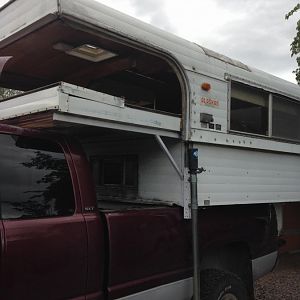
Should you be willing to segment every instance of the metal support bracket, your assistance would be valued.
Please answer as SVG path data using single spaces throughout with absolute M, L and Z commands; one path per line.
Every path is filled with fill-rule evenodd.
M 157 141 L 161 148 L 167 156 L 170 162 L 175 170 L 179 176 L 182 181 L 184 178 L 184 174 L 182 172 L 174 159 L 171 154 L 167 147 L 159 135 L 155 135 L 155 137 Z

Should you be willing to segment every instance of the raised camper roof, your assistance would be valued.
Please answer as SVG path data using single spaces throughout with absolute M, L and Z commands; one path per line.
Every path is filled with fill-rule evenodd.
M 224 80 L 224 74 L 228 74 L 241 79 L 246 78 L 248 82 L 252 82 L 294 97 L 299 99 L 299 89 L 297 85 L 291 83 L 204 48 L 194 43 L 190 42 L 121 13 L 98 2 L 91 0 L 14 0 L 9 2 L 0 9 L 0 56 L 14 56 L 5 69 L 1 82 L 9 86 L 14 86 L 19 78 L 19 85 L 24 87 L 32 85 L 37 86 L 55 79 L 53 75 L 50 79 L 45 75 L 46 71 L 51 73 L 51 68 L 55 68 L 57 64 L 61 63 L 62 54 L 59 58 L 54 48 L 73 46 L 81 46 L 81 43 L 89 43 L 98 42 L 108 50 L 127 53 L 125 49 L 113 42 L 114 37 L 123 37 L 126 42 L 130 41 L 132 46 L 137 48 L 150 46 L 148 50 L 161 55 L 165 55 L 183 70 L 190 70 Z M 71 58 L 65 65 L 73 71 Z M 35 83 L 29 84 L 27 80 L 21 83 L 25 76 L 29 81 L 35 79 Z M 50 45 L 52 50 L 45 48 Z
M 11 1 L 0 10 L 0 56 L 13 57 L 7 62 L 0 80 L 1 86 L 28 91 L 62 81 L 75 85 L 125 98 L 130 105 L 135 105 L 180 115 L 182 111 L 182 92 L 186 95 L 183 70 L 179 63 L 170 53 L 158 45 L 160 40 L 153 43 L 147 36 L 154 37 L 156 32 L 147 30 L 148 26 L 107 7 L 95 1 L 60 1 L 19 0 Z M 167 35 L 159 37 L 162 40 L 167 39 Z

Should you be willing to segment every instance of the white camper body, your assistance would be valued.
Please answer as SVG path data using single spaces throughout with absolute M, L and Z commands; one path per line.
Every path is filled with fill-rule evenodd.
M 39 87 L 39 89 L 0 103 L 0 117 L 2 121 L 29 127 L 58 128 L 64 130 L 99 128 L 117 131 L 116 135 L 87 136 L 87 130 L 80 137 L 90 158 L 117 155 L 126 166 L 126 159 L 119 156 L 136 155 L 138 162 L 137 190 L 131 200 L 138 201 L 160 201 L 185 207 L 185 215 L 189 216 L 190 195 L 186 157 L 187 147 L 199 148 L 199 165 L 207 170 L 198 177 L 198 206 L 288 202 L 300 201 L 300 88 L 296 85 L 221 55 L 129 17 L 92 0 L 16 0 L 10 2 L 0 10 L 0 55 L 13 56 L 0 82 L 9 87 L 15 87 L 13 82 L 18 82 L 17 87 Z M 72 51 L 82 44 L 89 44 L 100 42 L 117 57 L 111 59 L 112 64 L 118 60 L 118 72 L 121 72 L 121 62 L 126 52 L 127 65 L 123 69 L 130 75 L 135 72 L 137 79 L 167 85 L 165 96 L 172 92 L 175 82 L 180 93 L 180 109 L 174 109 L 172 102 L 176 95 L 171 95 L 167 105 L 163 105 L 163 96 L 158 110 L 155 101 L 159 98 L 149 93 L 146 98 L 151 102 L 151 109 L 142 105 L 131 105 L 122 94 L 129 91 L 125 88 L 118 95 L 81 83 L 84 77 L 96 73 L 92 64 L 79 69 L 80 79 L 60 70 L 58 75 L 51 69 L 60 68 L 57 57 L 64 55 L 64 59 L 71 59 Z M 142 54 L 146 55 L 143 64 L 147 59 L 166 64 L 163 77 L 145 71 L 153 67 L 150 62 L 141 72 L 136 71 L 141 63 L 138 59 Z M 54 74 L 48 78 L 46 73 L 34 66 L 32 72 L 25 73 L 25 57 L 30 60 L 35 53 L 38 59 L 44 59 L 46 68 Z M 99 68 L 100 73 L 111 74 L 114 67 L 108 68 L 110 60 L 105 60 Z M 56 80 L 69 82 L 42 88 L 44 82 L 52 83 Z M 50 37 L 47 41 L 43 40 L 43 45 L 30 44 L 31 50 L 27 43 Z M 162 137 L 166 147 L 164 152 L 155 137 Z M 168 78 L 172 72 L 177 81 Z M 100 197 L 104 187 L 99 183 Z M 81 67 L 79 57 L 76 62 Z

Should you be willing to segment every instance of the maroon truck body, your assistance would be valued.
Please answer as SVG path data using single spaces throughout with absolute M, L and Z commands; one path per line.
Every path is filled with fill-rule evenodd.
M 34 300 L 71 299 L 84 300 L 116 299 L 192 277 L 192 269 L 191 222 L 183 219 L 182 208 L 141 205 L 133 207 L 109 209 L 97 209 L 95 190 L 88 162 L 79 145 L 73 141 L 53 135 L 47 135 L 43 132 L 22 129 L 10 126 L 0 125 L 0 137 L 9 136 L 36 139 L 45 139 L 58 144 L 62 147 L 71 177 L 75 205 L 73 213 L 65 216 L 37 217 L 26 216 L 15 218 L 1 217 L 0 225 L 1 247 L 0 300 L 9 300 L 29 299 Z M 220 268 L 239 275 L 247 285 L 250 296 L 252 282 L 251 261 L 277 251 L 277 232 L 275 211 L 272 206 L 265 205 L 214 207 L 199 210 L 200 253 L 202 258 L 201 268 Z M 0 156 L 0 165 L 3 181 L 7 158 Z M 5 184 L 0 183 L 0 202 L 5 198 Z M 133 299 L 149 299 L 142 296 Z M 160 299 L 157 295 L 152 299 Z

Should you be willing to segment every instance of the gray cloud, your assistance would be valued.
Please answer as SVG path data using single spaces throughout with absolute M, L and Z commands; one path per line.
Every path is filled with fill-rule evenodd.
M 234 14 L 241 17 L 229 22 L 203 38 L 202 33 L 196 41 L 201 45 L 241 61 L 247 64 L 274 74 L 278 76 L 290 73 L 296 68 L 295 58 L 291 58 L 290 53 L 290 44 L 295 33 L 297 16 L 295 16 L 288 21 L 285 20 L 285 14 L 297 4 L 298 0 L 209 0 L 215 2 L 218 8 Z M 176 34 L 179 29 L 176 25 L 176 20 L 169 16 L 164 6 L 164 0 L 130 0 L 135 10 L 136 15 L 147 19 L 151 23 L 156 26 Z M 214 17 L 215 12 L 206 12 Z M 181 15 L 186 18 L 184 10 Z
M 175 24 L 169 18 L 165 10 L 164 4 L 162 0 L 142 0 L 144 1 L 136 0 L 131 0 L 131 5 L 135 8 L 136 14 L 136 15 L 144 17 L 145 16 L 149 18 L 150 18 L 150 23 L 154 25 L 167 31 L 172 32 L 176 34 L 177 30 Z
M 280 0 L 266 0 L 262 1 L 238 0 L 226 0 L 228 1 L 214 0 L 223 8 L 244 15 L 244 18 L 229 23 L 213 35 L 211 39 L 203 41 L 206 47 L 211 48 L 224 54 L 242 61 L 248 64 L 279 76 L 285 73 L 291 72 L 296 66 L 295 59 L 290 57 L 290 46 L 295 30 L 297 17 L 288 21 L 284 18 L 289 9 L 294 7 L 297 1 L 289 0 L 285 0 L 284 3 Z

